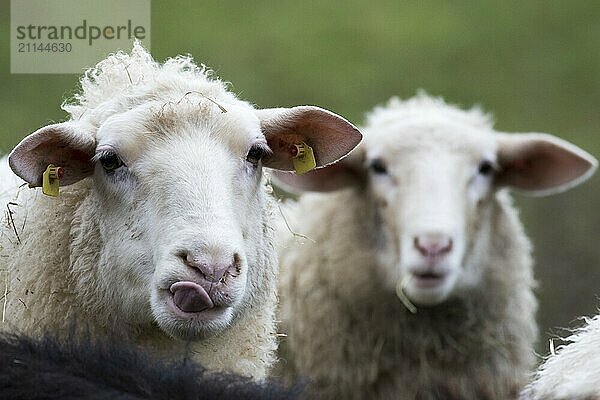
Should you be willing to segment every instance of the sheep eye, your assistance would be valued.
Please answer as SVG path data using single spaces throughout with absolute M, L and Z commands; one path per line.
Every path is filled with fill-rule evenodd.
M 113 152 L 107 152 L 101 156 L 99 160 L 102 166 L 106 172 L 112 172 L 114 171 L 123 165 L 123 163 L 117 154 Z
M 262 146 L 255 145 L 250 148 L 250 149 L 247 155 L 246 160 L 252 164 L 256 166 L 262 159 L 265 154 L 265 150 Z
M 479 165 L 478 170 L 479 174 L 484 175 L 490 175 L 494 170 L 494 166 L 490 161 L 484 160 Z
M 375 159 L 371 162 L 370 167 L 373 172 L 377 174 L 385 174 L 388 172 L 384 161 L 380 159 Z

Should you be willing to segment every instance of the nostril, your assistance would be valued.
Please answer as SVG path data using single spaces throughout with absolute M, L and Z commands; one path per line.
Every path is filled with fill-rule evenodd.
M 449 236 L 437 234 L 429 234 L 425 235 L 416 236 L 413 241 L 414 246 L 423 256 L 428 257 L 438 257 L 444 255 L 448 253 L 452 250 L 453 242 Z
M 217 267 L 213 268 L 213 272 L 211 276 L 207 276 L 208 280 L 214 283 L 221 281 L 221 280 L 227 271 L 229 270 L 230 266 L 227 266 L 223 267 Z
M 240 256 L 238 253 L 234 253 L 233 260 L 232 269 L 231 273 L 235 272 L 235 276 L 237 276 L 241 273 L 242 261 Z
M 180 259 L 186 264 L 187 264 L 191 261 L 188 258 L 188 253 L 185 251 L 180 251 L 176 253 L 176 256 Z

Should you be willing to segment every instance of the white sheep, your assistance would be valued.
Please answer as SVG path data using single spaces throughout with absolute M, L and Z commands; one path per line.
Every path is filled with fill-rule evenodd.
M 589 177 L 597 164 L 593 157 L 567 142 L 546 134 L 507 134 L 493 131 L 491 118 L 477 109 L 464 111 L 422 93 L 406 101 L 395 99 L 371 112 L 362 131 L 366 138 L 353 154 L 330 168 L 296 177 L 283 173 L 275 173 L 285 187 L 334 193 L 306 193 L 286 212 L 292 229 L 311 238 L 303 243 L 287 234 L 280 249 L 282 333 L 288 334 L 280 355 L 287 375 L 309 377 L 314 393 L 324 398 L 365 399 L 506 399 L 517 395 L 533 362 L 533 344 L 537 335 L 531 249 L 506 188 L 514 188 L 537 196 L 565 190 Z
M 555 353 L 549 356 L 539 368 L 532 381 L 521 394 L 521 400 L 573 400 L 596 399 L 600 398 L 600 315 L 596 315 L 593 319 L 587 320 L 585 326 L 577 331 L 566 339 L 567 344 L 558 347 Z
M 73 317 L 86 329 L 100 335 L 118 330 L 159 352 L 175 356 L 191 351 L 195 359 L 212 370 L 226 370 L 263 379 L 273 361 L 277 342 L 273 318 L 276 301 L 276 256 L 273 244 L 272 214 L 276 211 L 261 166 L 283 170 L 293 169 L 292 151 L 297 143 L 312 146 L 317 167 L 325 165 L 345 155 L 361 140 L 361 134 L 346 120 L 326 110 L 310 106 L 256 110 L 252 105 L 236 98 L 221 81 L 212 78 L 189 57 L 175 57 L 160 65 L 136 42 L 130 55 L 120 52 L 105 59 L 81 78 L 82 92 L 62 107 L 71 115 L 67 122 L 45 126 L 24 139 L 7 158 L 13 171 L 32 187 L 42 186 L 42 174 L 51 163 L 60 168 L 60 196 L 54 199 L 20 184 L 2 182 L 3 204 L 14 203 L 1 230 L 0 266 L 10 273 L 6 310 L 2 313 L 3 329 L 37 335 L 44 332 L 59 333 L 67 330 Z M 0 176 L 7 176 L 5 161 Z

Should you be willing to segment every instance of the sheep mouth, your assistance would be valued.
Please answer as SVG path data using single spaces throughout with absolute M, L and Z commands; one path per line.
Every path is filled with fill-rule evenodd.
M 447 272 L 425 271 L 411 271 L 411 277 L 415 285 L 420 288 L 427 289 L 435 288 L 439 286 L 444 282 L 447 275 Z
M 204 285 L 189 281 L 179 281 L 170 285 L 169 289 L 165 290 L 167 297 L 167 303 L 172 312 L 177 316 L 187 318 L 210 319 L 216 317 L 224 312 L 229 306 L 225 300 L 211 288 L 205 288 Z

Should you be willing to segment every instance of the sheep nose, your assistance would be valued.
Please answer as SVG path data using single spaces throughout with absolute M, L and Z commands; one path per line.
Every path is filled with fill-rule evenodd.
M 203 260 L 199 260 L 190 253 L 182 253 L 181 257 L 186 265 L 199 271 L 205 280 L 212 283 L 216 283 L 221 281 L 226 273 L 234 274 L 239 267 L 240 257 L 236 252 L 233 256 L 230 262 L 208 262 Z
M 449 236 L 441 234 L 425 234 L 414 237 L 414 246 L 422 256 L 429 258 L 438 258 L 444 256 L 452 250 L 453 241 Z

